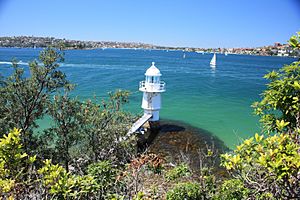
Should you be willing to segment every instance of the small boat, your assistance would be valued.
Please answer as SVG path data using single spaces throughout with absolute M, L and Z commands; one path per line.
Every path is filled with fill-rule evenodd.
M 229 55 L 227 54 L 229 53 L 225 52 L 225 56 Z
M 186 58 L 186 54 L 184 52 L 183 56 L 184 60 Z
M 215 66 L 216 68 L 216 54 L 215 52 L 210 62 L 210 66 L 214 68 Z

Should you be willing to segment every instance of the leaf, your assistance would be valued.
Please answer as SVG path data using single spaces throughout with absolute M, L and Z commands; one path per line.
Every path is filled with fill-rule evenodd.
M 251 138 L 250 138 L 244 141 L 244 143 L 246 146 L 250 146 L 251 145 L 253 141 L 253 137 Z
M 256 132 L 255 137 L 256 142 L 260 142 L 263 138 L 264 136 L 263 135 L 259 136 Z
M 300 90 L 300 85 L 298 81 L 294 81 L 293 85 L 294 89 L 299 90 Z
M 291 122 L 286 122 L 283 120 L 278 121 L 280 120 L 276 120 L 276 125 L 278 130 L 281 131 L 285 128 L 283 127 L 285 127 Z

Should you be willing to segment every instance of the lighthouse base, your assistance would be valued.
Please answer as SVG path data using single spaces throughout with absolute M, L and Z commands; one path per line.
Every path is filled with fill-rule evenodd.
M 160 126 L 160 121 L 154 121 L 156 122 L 150 121 L 148 121 L 142 126 L 145 131 L 143 134 L 138 134 L 138 151 L 140 152 L 144 152 L 152 143 L 157 136 L 159 132 L 161 127 Z
M 152 115 L 152 117 L 148 120 L 152 122 L 159 121 L 159 110 L 154 110 L 156 111 L 152 110 L 144 110 L 144 115 L 147 114 L 148 115 Z

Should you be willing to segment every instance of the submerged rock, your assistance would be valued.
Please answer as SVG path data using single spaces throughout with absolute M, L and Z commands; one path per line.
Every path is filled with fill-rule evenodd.
M 220 162 L 219 155 L 224 152 L 229 150 L 222 141 L 207 131 L 190 126 L 190 125 L 175 121 L 161 121 L 159 127 L 156 123 L 153 129 L 150 123 L 151 128 L 148 127 L 146 134 L 141 137 L 142 139 L 140 140 L 144 147 L 146 146 L 149 153 L 157 154 L 165 158 L 166 162 L 171 164 L 176 164 L 181 162 L 185 162 L 189 164 L 191 168 L 195 171 L 199 171 L 199 169 L 206 167 L 214 167 L 217 171 L 221 168 L 219 166 Z

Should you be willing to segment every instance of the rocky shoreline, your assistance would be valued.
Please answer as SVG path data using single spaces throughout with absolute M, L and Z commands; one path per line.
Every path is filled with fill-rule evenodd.
M 175 165 L 182 162 L 188 163 L 191 168 L 195 171 L 198 171 L 202 168 L 207 167 L 211 167 L 216 168 L 217 171 L 221 170 L 220 165 L 220 154 L 230 150 L 223 142 L 208 131 L 193 127 L 187 124 L 178 121 L 162 120 L 157 128 L 146 129 L 148 130 L 144 135 L 140 135 L 140 144 L 143 144 L 147 153 L 153 153 L 158 155 L 162 157 L 171 165 Z

